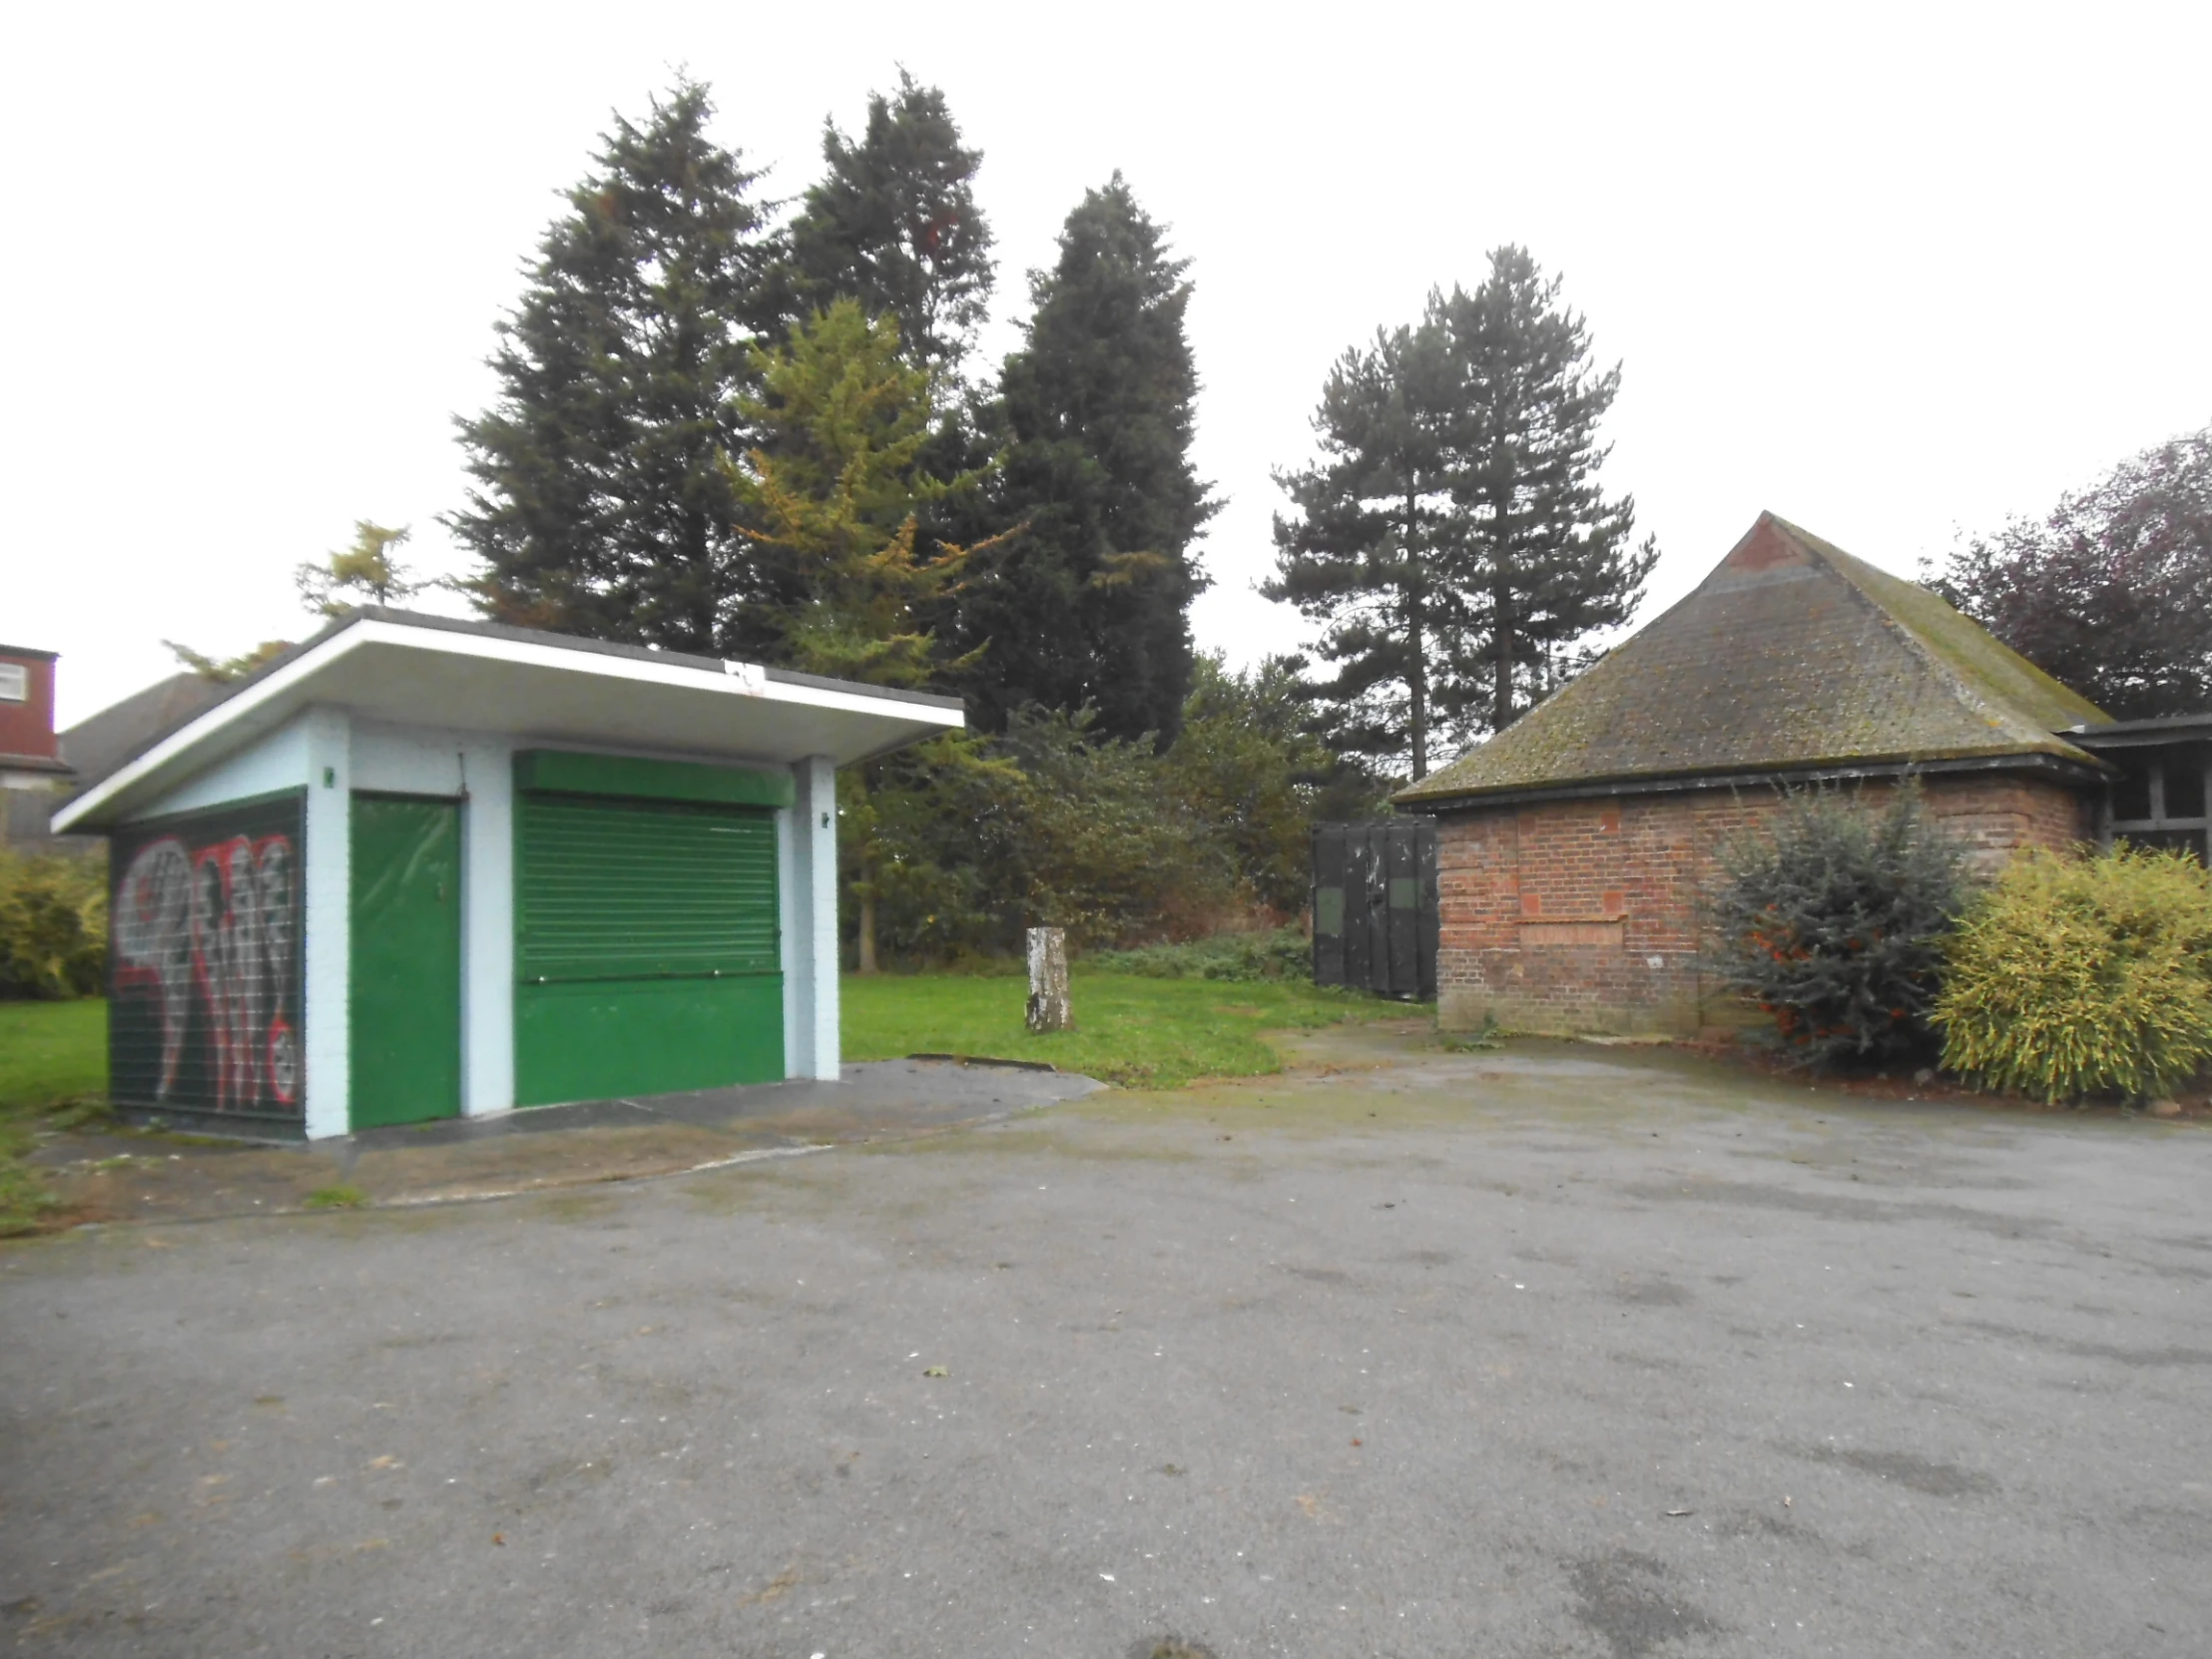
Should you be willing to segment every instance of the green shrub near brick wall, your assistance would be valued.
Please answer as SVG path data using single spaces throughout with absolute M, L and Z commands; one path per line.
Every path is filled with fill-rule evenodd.
M 2182 853 L 2146 851 L 2123 845 L 2106 853 L 2070 857 L 2034 852 L 2016 859 L 1974 902 L 1945 944 L 1944 986 L 1931 1017 L 1944 1038 L 1942 1065 L 1981 1088 L 2021 1093 L 2051 1103 L 2113 1093 L 2142 1100 L 2167 1093 L 2212 1059 L 2212 874 Z

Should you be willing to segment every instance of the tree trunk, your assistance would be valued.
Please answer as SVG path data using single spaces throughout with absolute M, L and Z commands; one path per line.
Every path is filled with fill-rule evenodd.
M 1426 751 L 1428 711 L 1428 693 L 1425 662 L 1425 620 L 1422 604 L 1422 584 L 1417 565 L 1418 554 L 1415 545 L 1415 501 L 1410 491 L 1407 496 L 1404 535 L 1406 563 L 1405 588 L 1407 641 L 1406 679 L 1409 701 L 1410 771 L 1414 783 L 1424 779 L 1427 770 Z
M 854 773 L 853 787 L 858 796 L 858 809 L 851 817 L 862 837 L 856 847 L 859 877 L 855 884 L 858 907 L 856 935 L 856 969 L 859 974 L 872 975 L 878 972 L 873 844 L 869 831 L 873 817 L 867 810 L 867 769 L 861 768 Z
M 1502 732 L 1511 722 L 1513 698 L 1512 674 L 1513 646 L 1510 591 L 1501 577 L 1493 586 L 1493 644 L 1494 650 L 1492 732 Z
M 1502 731 L 1510 724 L 1513 712 L 1513 691 L 1514 627 L 1511 576 L 1505 533 L 1511 501 L 1509 497 L 1493 502 L 1492 588 L 1493 620 L 1493 733 Z
M 1039 1034 L 1073 1028 L 1064 930 L 1054 927 L 1031 927 L 1026 934 L 1029 989 L 1026 1017 L 1028 1031 Z
M 875 902 L 872 885 L 870 862 L 863 853 L 861 890 L 859 900 L 857 930 L 857 972 L 863 975 L 872 975 L 878 972 L 875 930 Z

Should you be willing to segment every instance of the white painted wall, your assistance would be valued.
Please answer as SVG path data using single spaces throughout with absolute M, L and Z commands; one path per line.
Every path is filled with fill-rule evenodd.
M 345 709 L 320 706 L 308 709 L 301 719 L 307 788 L 303 868 L 305 1134 L 312 1139 L 346 1134 L 349 1127 L 349 973 L 351 721 Z
M 302 880 L 304 947 L 304 1109 L 308 1138 L 344 1135 L 349 1128 L 350 800 L 356 790 L 463 801 L 463 1112 L 478 1116 L 514 1105 L 514 738 L 455 729 L 403 727 L 353 719 L 345 708 L 315 705 L 281 728 L 194 778 L 134 818 L 201 809 L 289 789 L 306 789 Z M 793 767 L 796 806 L 777 814 L 787 1069 L 791 1077 L 836 1080 L 840 1062 L 836 915 L 837 897 L 834 764 L 816 756 Z
M 455 799 L 462 801 L 462 1112 L 470 1117 L 511 1109 L 514 1103 L 514 944 L 512 740 L 505 736 L 445 728 L 401 727 L 363 721 L 355 724 L 352 748 L 352 788 L 358 791 Z
M 788 877 L 784 883 L 786 979 L 787 1069 L 790 1076 L 834 1081 L 840 1076 L 836 824 L 834 765 L 830 758 L 816 756 L 794 766 L 796 800 L 790 818 Z
M 208 808 L 302 787 L 310 784 L 309 732 L 316 712 L 305 711 L 277 730 L 222 760 L 132 816 L 135 821 Z

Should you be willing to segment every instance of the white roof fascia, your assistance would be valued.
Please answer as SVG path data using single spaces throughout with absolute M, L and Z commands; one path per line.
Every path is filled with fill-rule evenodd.
M 357 648 L 356 629 L 350 628 L 203 713 L 52 815 L 52 832 L 64 832 L 108 805 L 239 718 L 277 700 L 328 664 Z
M 949 730 L 964 727 L 963 713 L 927 702 L 772 681 L 758 665 L 724 661 L 721 673 L 691 665 L 603 654 L 532 641 L 516 641 L 362 618 L 257 683 L 217 704 L 54 814 L 52 832 L 64 833 L 243 718 L 280 699 L 349 654 L 370 645 L 386 645 L 709 693 L 862 715 L 895 716 Z

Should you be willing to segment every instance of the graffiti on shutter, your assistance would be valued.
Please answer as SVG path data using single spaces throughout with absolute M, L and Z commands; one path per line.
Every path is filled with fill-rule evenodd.
M 288 795 L 119 830 L 112 851 L 111 1095 L 119 1105 L 298 1120 L 301 1114 L 300 797 Z

